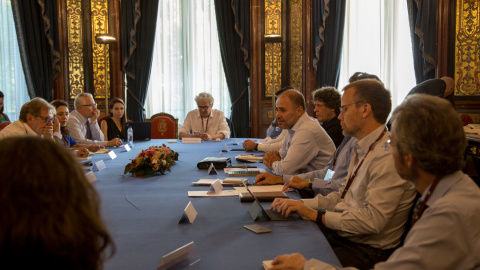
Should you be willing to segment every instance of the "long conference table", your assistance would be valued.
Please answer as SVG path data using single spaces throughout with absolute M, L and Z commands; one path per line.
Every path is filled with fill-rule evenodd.
M 238 196 L 228 197 L 188 197 L 187 192 L 197 190 L 207 190 L 209 186 L 193 186 L 192 183 L 200 179 L 212 179 L 229 177 L 220 169 L 217 175 L 208 175 L 206 170 L 197 170 L 196 163 L 206 157 L 218 157 L 223 149 L 241 148 L 242 139 L 237 139 L 241 145 L 234 145 L 236 139 L 229 139 L 220 142 L 208 141 L 197 144 L 170 143 L 166 140 L 135 141 L 133 149 L 127 152 L 124 148 L 110 148 L 118 156 L 113 160 L 105 154 L 92 155 L 92 163 L 103 160 L 107 168 L 93 171 L 97 179 L 93 184 L 100 195 L 102 216 L 115 243 L 116 253 L 104 263 L 104 269 L 156 269 L 162 257 L 172 251 L 193 241 L 199 254 L 200 260 L 189 267 L 189 269 L 262 269 L 262 260 L 272 260 L 279 255 L 299 252 L 307 258 L 317 258 L 332 264 L 341 265 L 315 222 L 301 220 L 297 215 L 297 221 L 280 221 L 254 222 L 248 212 L 251 202 L 240 202 Z M 135 158 L 140 151 L 154 145 L 158 146 L 163 144 L 179 153 L 179 159 L 166 175 L 147 176 L 139 178 L 123 174 L 125 165 Z M 177 224 L 185 208 L 190 200 L 199 214 L 192 224 Z M 271 229 L 271 233 L 257 234 L 244 228 L 243 225 L 257 223 Z M 229 151 L 221 154 L 232 159 L 232 165 L 243 164 L 236 161 L 234 156 L 247 153 L 240 151 Z M 297 192 L 288 192 L 289 197 L 299 198 Z M 270 203 L 262 202 L 263 207 L 268 210 Z M 266 168 L 262 163 L 254 163 L 260 168 Z M 249 177 L 249 184 L 254 182 L 255 177 Z M 231 186 L 223 189 L 233 189 Z

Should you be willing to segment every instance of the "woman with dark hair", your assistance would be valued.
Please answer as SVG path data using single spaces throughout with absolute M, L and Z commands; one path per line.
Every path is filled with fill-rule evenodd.
M 104 135 L 107 140 L 111 140 L 115 138 L 119 138 L 124 140 L 125 136 L 125 124 L 127 121 L 125 111 L 125 105 L 123 100 L 119 98 L 113 98 L 109 104 L 110 117 L 101 122 L 101 129 Z
M 71 148 L 75 148 L 82 152 L 84 147 L 92 152 L 97 152 L 100 148 L 104 148 L 104 146 L 95 144 L 87 145 L 82 144 L 78 144 L 75 139 L 72 138 L 67 128 L 67 123 L 69 115 L 68 103 L 62 100 L 55 100 L 50 103 L 55 107 L 56 112 L 55 116 L 56 120 L 53 125 L 54 133 L 61 132 L 61 138 L 63 142 L 64 147 Z M 88 150 L 86 153 L 88 157 Z
M 0 260 L 3 266 L 11 266 L 16 269 L 102 269 L 105 256 L 111 257 L 115 251 L 113 242 L 100 216 L 100 198 L 93 186 L 85 178 L 83 170 L 73 156 L 53 142 L 36 137 L 11 137 L 3 140 L 0 146 L 0 168 L 2 168 L 2 181 L 0 181 Z M 54 165 L 54 170 L 50 169 Z
M 10 122 L 10 120 L 8 116 L 3 112 L 4 110 L 4 95 L 2 91 L 0 91 L 0 123 L 7 121 Z

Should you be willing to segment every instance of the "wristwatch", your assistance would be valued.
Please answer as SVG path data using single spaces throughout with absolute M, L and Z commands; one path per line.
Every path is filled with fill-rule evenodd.
M 256 142 L 254 150 L 257 151 L 258 151 L 258 144 Z
M 317 211 L 318 214 L 317 215 L 316 223 L 319 224 L 323 224 L 322 218 L 324 214 L 328 211 L 324 209 L 320 209 L 318 210 Z
M 313 189 L 313 184 L 315 180 L 316 179 L 312 178 L 308 180 L 309 182 L 308 187 L 310 188 L 308 189 Z

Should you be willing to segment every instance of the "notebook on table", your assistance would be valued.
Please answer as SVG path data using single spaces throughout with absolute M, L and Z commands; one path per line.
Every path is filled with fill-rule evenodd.
M 133 141 L 150 140 L 151 138 L 151 122 L 128 122 L 126 123 L 125 124 L 125 137 L 127 140 L 128 136 L 127 132 L 129 127 L 131 126 L 133 130 Z

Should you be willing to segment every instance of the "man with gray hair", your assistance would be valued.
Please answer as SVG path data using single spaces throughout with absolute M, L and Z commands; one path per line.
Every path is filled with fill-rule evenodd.
M 230 130 L 223 112 L 212 108 L 214 103 L 214 99 L 210 93 L 202 92 L 195 97 L 198 109 L 193 110 L 188 113 L 183 124 L 180 128 L 179 133 L 179 138 L 188 137 L 199 137 L 205 140 L 228 139 L 230 136 Z
M 392 153 L 396 170 L 400 176 L 412 184 L 422 196 L 418 200 L 413 214 L 411 228 L 407 235 L 403 246 L 396 250 L 386 261 L 375 265 L 373 269 L 478 269 L 480 262 L 480 213 L 480 188 L 461 170 L 464 166 L 464 153 L 467 143 L 462 124 L 457 113 L 448 101 L 441 98 L 422 94 L 415 94 L 406 98 L 404 102 L 395 109 L 392 118 L 392 131 L 390 139 L 384 146 L 385 150 Z M 270 269 L 330 269 L 337 268 L 315 259 L 307 261 L 298 253 L 276 257 L 274 262 L 276 266 Z
M 26 135 L 31 136 L 41 136 L 47 139 L 54 140 L 53 122 L 55 121 L 54 115 L 55 111 L 54 107 L 42 98 L 34 98 L 23 105 L 21 109 L 19 119 L 6 127 L 0 132 L 0 139 L 9 137 Z
M 76 96 L 74 103 L 75 111 L 71 112 L 67 124 L 67 128 L 71 136 L 80 144 L 98 144 L 111 147 L 122 145 L 122 139 L 116 138 L 106 142 L 104 136 L 98 124 L 97 119 L 99 117 L 100 113 L 94 100 L 92 95 L 89 93 L 81 93 Z

